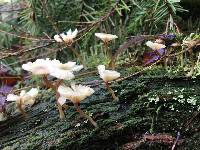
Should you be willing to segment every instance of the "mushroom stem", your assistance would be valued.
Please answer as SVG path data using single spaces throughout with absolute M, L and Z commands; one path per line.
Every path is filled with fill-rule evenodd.
M 25 118 L 27 118 L 27 115 L 25 111 L 22 106 L 22 100 L 20 98 L 19 103 L 17 103 L 18 110 L 20 111 Z
M 119 99 L 115 94 L 111 87 L 110 86 L 108 82 L 105 82 L 106 88 L 107 86 L 108 91 L 112 96 L 114 101 L 118 101 Z
M 58 100 L 60 96 L 59 91 L 58 93 L 58 88 L 60 85 L 61 83 L 62 85 L 63 80 L 58 80 L 55 85 L 56 91 L 56 97 L 57 105 L 59 112 L 60 119 L 63 120 L 65 117 L 64 112 L 61 105 L 59 104 Z
M 84 63 L 82 56 L 81 58 L 81 56 L 77 51 L 76 49 L 71 46 L 68 46 L 68 47 L 76 56 L 80 61 L 80 62 L 84 67 L 85 69 L 86 67 L 85 61 Z
M 114 70 L 116 66 L 115 63 L 115 59 L 112 55 L 112 57 L 109 63 L 109 69 L 110 67 L 113 71 Z
M 111 50 L 110 50 L 107 42 L 104 42 L 105 49 L 105 53 L 109 59 L 109 63 L 112 59 L 112 54 Z M 108 67 L 111 67 L 109 65 L 108 63 Z
M 64 110 L 68 109 L 69 107 L 69 105 L 65 104 L 64 105 L 63 103 L 62 108 L 64 108 Z
M 43 75 L 43 80 L 45 84 L 46 87 L 49 88 L 55 89 L 54 85 L 49 81 L 47 75 Z
M 51 88 L 56 91 L 56 96 L 57 106 L 59 113 L 60 118 L 62 121 L 65 117 L 64 112 L 61 105 L 58 103 L 58 99 L 60 95 L 57 91 L 59 86 L 63 83 L 63 80 L 62 79 L 57 81 L 55 84 L 52 84 L 48 79 L 47 75 L 44 75 L 43 78 L 45 85 L 49 88 Z M 68 104 L 67 106 L 66 104 L 65 109 L 67 109 Z
M 65 117 L 64 112 L 61 105 L 57 102 L 57 105 L 59 112 L 60 119 L 63 120 Z
M 89 116 L 84 113 L 81 109 L 77 103 L 74 103 L 74 105 L 79 113 L 80 113 L 80 115 L 88 119 L 92 124 L 93 125 L 96 127 L 98 127 L 96 122 Z
M 48 79 L 47 75 L 44 75 L 43 78 L 45 85 L 49 88 L 51 88 L 56 91 L 56 97 L 57 105 L 59 112 L 60 119 L 63 120 L 65 117 L 63 109 L 62 111 L 62 106 L 58 103 L 59 93 L 58 94 L 57 90 L 59 86 L 63 81 L 64 80 L 58 80 L 55 85 L 51 83 Z
M 57 90 L 59 86 L 63 83 L 63 79 L 58 80 L 55 84 L 56 90 Z

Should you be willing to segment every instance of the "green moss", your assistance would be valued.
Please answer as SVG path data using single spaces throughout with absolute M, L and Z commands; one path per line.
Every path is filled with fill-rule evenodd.
M 191 123 L 195 127 L 188 128 L 185 124 L 191 117 L 194 110 L 198 110 L 194 106 L 187 102 L 183 104 L 176 100 L 171 99 L 177 94 L 173 93 L 169 94 L 169 90 L 171 91 L 185 88 L 185 90 L 178 94 L 183 94 L 183 97 L 186 98 L 195 94 L 199 98 L 198 92 L 200 83 L 196 80 L 170 79 L 166 78 L 158 79 L 153 78 L 139 77 L 124 81 L 112 86 L 121 101 L 113 103 L 110 95 L 106 93 L 106 90 L 103 85 L 96 87 L 94 95 L 86 99 L 81 105 L 83 111 L 92 116 L 97 121 L 99 128 L 95 128 L 85 119 L 80 117 L 80 116 L 70 102 L 68 103 L 71 107 L 65 111 L 66 118 L 62 121 L 60 121 L 54 98 L 52 98 L 52 91 L 49 91 L 49 99 L 46 92 L 38 103 L 28 112 L 29 117 L 25 121 L 19 114 L 10 119 L 0 124 L 0 125 L 4 130 L 0 134 L 1 138 L 2 148 L 19 149 L 113 149 L 120 148 L 123 144 L 131 142 L 131 136 L 138 135 L 138 141 L 146 132 L 161 133 L 167 133 L 176 137 L 176 131 L 181 131 L 182 137 L 190 140 L 193 144 L 189 142 L 184 143 L 184 146 L 194 146 L 199 133 L 193 134 L 188 134 L 200 125 L 195 121 Z M 155 142 L 152 145 L 144 142 L 139 145 L 138 149 L 143 149 L 145 148 L 152 149 L 156 148 L 165 149 L 169 148 L 169 145 Z M 160 98 L 158 102 L 150 101 L 150 98 L 154 95 L 158 95 Z M 170 106 L 174 105 L 174 110 Z M 79 122 L 81 126 L 76 126 Z M 183 148 L 181 144 L 178 148 Z M 197 104 L 200 103 L 198 99 Z

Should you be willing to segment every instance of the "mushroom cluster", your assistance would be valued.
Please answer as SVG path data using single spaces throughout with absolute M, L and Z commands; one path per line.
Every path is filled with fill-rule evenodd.
M 66 63 L 62 63 L 58 60 L 55 59 L 51 60 L 48 58 L 44 59 L 38 59 L 34 62 L 29 62 L 25 64 L 22 65 L 22 68 L 27 71 L 31 72 L 32 74 L 37 75 L 43 76 L 43 80 L 46 86 L 55 90 L 56 94 L 57 104 L 61 120 L 62 119 L 64 119 L 64 113 L 62 109 L 62 107 L 58 102 L 58 100 L 59 94 L 57 90 L 60 84 L 61 85 L 63 82 L 63 80 L 70 80 L 74 78 L 74 72 L 80 71 L 83 67 L 83 65 L 76 65 L 76 62 L 74 62 L 70 61 Z M 52 76 L 58 79 L 56 83 L 54 84 L 48 79 L 48 75 Z
M 69 86 L 64 85 L 64 80 L 71 80 L 75 78 L 74 74 L 84 68 L 84 65 L 77 65 L 76 62 L 70 61 L 66 63 L 61 63 L 59 60 L 46 58 L 47 59 L 38 59 L 33 62 L 28 62 L 22 65 L 22 69 L 23 69 L 35 75 L 42 77 L 45 86 L 54 90 L 56 97 L 56 101 L 59 113 L 60 119 L 64 119 L 65 115 L 63 109 L 69 107 L 66 104 L 66 100 L 70 100 L 74 105 L 77 111 L 82 116 L 88 119 L 93 126 L 97 127 L 97 123 L 88 115 L 83 112 L 80 107 L 80 103 L 85 99 L 90 96 L 95 92 L 91 87 L 79 84 L 72 84 Z M 27 116 L 25 112 L 25 106 L 31 106 L 34 104 L 36 96 L 38 95 L 38 89 L 33 88 L 27 92 L 23 90 L 21 92 L 19 95 L 11 94 L 7 95 L 7 101 L 14 101 L 17 105 L 17 109 L 25 116 Z M 106 70 L 104 65 L 100 65 L 97 67 L 100 76 L 103 80 L 109 92 L 112 96 L 114 100 L 119 100 L 115 95 L 114 91 L 110 87 L 110 82 L 120 77 L 120 73 L 116 71 L 110 70 Z M 55 41 L 59 43 L 64 43 L 80 58 L 80 57 L 76 50 L 73 49 L 71 45 L 73 44 L 74 40 L 78 33 L 78 30 L 72 31 L 71 28 L 68 32 L 64 32 L 60 34 L 56 34 L 54 37 Z M 101 33 L 97 33 L 94 35 L 101 39 L 106 46 L 108 46 L 108 43 L 112 40 L 118 38 L 116 35 L 107 34 Z M 50 80 L 49 76 L 56 78 L 58 79 L 54 81 Z M 3 117 L 1 114 L 0 118 L 3 119 Z M 106 51 L 109 53 L 111 51 Z
M 74 76 L 73 72 L 80 71 L 83 67 L 83 65 L 76 65 L 76 62 L 69 61 L 69 62 L 62 64 L 59 60 L 53 59 L 55 60 L 51 60 L 48 58 L 44 59 L 38 59 L 34 62 L 29 62 L 27 63 L 22 65 L 22 68 L 25 70 L 30 72 L 35 75 L 41 75 L 45 76 L 50 75 L 59 79 L 61 79 L 70 80 L 74 78 Z

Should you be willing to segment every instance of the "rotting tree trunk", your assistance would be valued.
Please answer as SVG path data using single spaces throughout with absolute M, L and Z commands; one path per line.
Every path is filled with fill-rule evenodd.
M 43 93 L 42 96 L 34 106 L 27 112 L 29 117 L 27 119 L 23 119 L 22 115 L 15 115 L 6 121 L 0 123 L 0 149 L 30 149 L 83 149 L 142 149 L 150 149 L 154 150 L 159 149 L 170 149 L 175 141 L 177 131 L 180 131 L 181 137 L 176 146 L 177 149 L 182 149 L 187 148 L 191 149 L 195 147 L 198 148 L 200 143 L 198 138 L 200 126 L 197 118 L 192 119 L 194 108 L 190 105 L 173 102 L 167 94 L 169 91 L 165 93 L 160 92 L 160 99 L 164 97 L 169 99 L 164 101 L 160 100 L 157 104 L 149 103 L 149 100 L 143 95 L 166 88 L 172 89 L 185 88 L 187 94 L 192 95 L 196 92 L 196 96 L 200 96 L 199 92 L 200 84 L 199 80 L 193 80 L 182 78 L 177 79 L 161 78 L 152 78 L 136 77 L 116 84 L 112 87 L 118 96 L 119 98 L 119 102 L 113 102 L 111 97 L 107 92 L 103 85 L 93 87 L 96 91 L 93 95 L 80 105 L 85 112 L 92 114 L 93 119 L 97 122 L 99 128 L 94 128 L 89 122 L 79 116 L 79 115 L 69 101 L 71 107 L 67 110 L 65 110 L 66 117 L 64 121 L 60 121 L 55 101 L 50 92 Z M 163 105 L 164 103 L 167 105 L 172 102 L 177 110 L 171 110 Z M 153 135 L 146 133 L 150 131 L 156 134 Z M 187 124 L 184 124 L 190 120 L 192 121 Z

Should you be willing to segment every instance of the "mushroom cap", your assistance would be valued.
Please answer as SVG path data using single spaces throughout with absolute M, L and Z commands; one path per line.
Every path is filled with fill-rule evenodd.
M 9 101 L 14 101 L 19 104 L 20 103 L 23 105 L 28 105 L 32 106 L 34 104 L 36 96 L 38 95 L 38 89 L 36 88 L 32 88 L 31 90 L 27 92 L 24 90 L 21 91 L 19 96 L 14 94 L 10 94 L 8 95 L 6 100 Z
M 51 70 L 50 75 L 55 77 L 59 79 L 70 80 L 74 78 L 75 77 L 72 71 L 62 69 L 58 68 L 53 69 L 55 70 Z
M 105 66 L 104 65 L 100 65 L 96 68 L 98 68 L 98 71 L 100 75 L 100 79 L 101 77 L 104 81 L 105 82 L 113 81 L 114 80 L 120 77 L 120 73 L 116 71 L 110 70 L 105 70 Z
M 54 68 L 50 70 L 50 75 L 55 77 L 59 79 L 71 80 L 72 79 L 75 77 L 73 73 L 73 72 L 78 71 L 80 71 L 83 67 L 83 65 L 76 65 L 76 62 L 69 61 L 69 62 L 62 64 L 64 63 L 62 63 L 58 60 L 54 59 L 53 61 L 52 59 L 52 68 Z
M 61 105 L 63 105 L 66 99 L 68 99 L 72 101 L 74 103 L 81 103 L 79 102 L 83 100 L 87 97 L 93 94 L 94 92 L 95 91 L 91 88 L 87 86 L 79 85 L 71 84 L 71 87 L 67 87 L 62 85 L 58 87 L 58 91 L 60 95 L 60 96 L 59 100 L 58 100 Z
M 45 75 L 49 74 L 52 64 L 51 66 L 51 59 L 50 61 L 48 57 L 47 59 L 38 59 L 34 62 L 29 62 L 25 64 L 22 65 L 22 68 L 27 71 L 31 72 L 35 75 L 43 75 L 47 74 Z
M 78 30 L 76 28 L 73 32 L 71 31 L 73 30 L 69 29 L 66 34 L 64 32 L 58 35 L 59 34 L 54 35 L 54 40 L 57 42 L 63 42 L 63 41 L 68 44 L 72 44 L 73 40 L 77 35 L 78 34 Z
M 154 50 L 158 50 L 162 48 L 165 48 L 166 46 L 162 44 L 157 43 L 149 41 L 147 41 L 146 44 L 147 46 Z
M 54 39 L 55 41 L 61 43 L 59 42 L 63 42 L 63 41 L 60 36 L 61 35 L 56 34 L 55 36 L 54 34 Z
M 67 61 L 69 62 L 62 64 L 64 63 L 62 63 L 58 60 L 54 59 L 53 61 L 52 59 L 52 65 L 59 68 L 64 70 L 75 71 L 80 71 L 83 67 L 83 65 L 76 65 L 76 62 L 71 61 Z
M 95 36 L 99 38 L 104 42 L 108 42 L 114 39 L 118 38 L 118 36 L 110 34 L 102 33 L 95 33 Z

